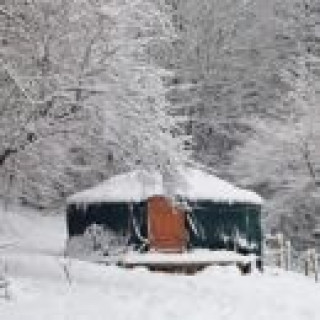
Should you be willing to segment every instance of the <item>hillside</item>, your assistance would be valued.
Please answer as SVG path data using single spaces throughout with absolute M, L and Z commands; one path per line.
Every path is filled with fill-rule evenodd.
M 112 266 L 108 267 L 75 260 L 65 260 L 61 255 L 65 238 L 64 219 L 60 216 L 42 216 L 33 212 L 19 209 L 6 214 L 6 223 L 2 227 L 2 242 L 9 239 L 13 245 L 1 250 L 2 259 L 6 262 L 10 285 L 9 289 L 10 299 L 0 298 L 0 319 L 11 320 L 50 320 L 81 319 L 86 320 L 97 319 L 214 319 L 235 320 L 266 319 L 315 320 L 319 318 L 320 285 L 309 279 L 297 274 L 284 272 L 276 269 L 267 269 L 264 274 L 254 273 L 249 276 L 240 276 L 236 268 L 211 267 L 193 276 L 174 275 L 151 273 L 144 269 L 125 270 Z M 66 269 L 70 277 L 68 282 Z

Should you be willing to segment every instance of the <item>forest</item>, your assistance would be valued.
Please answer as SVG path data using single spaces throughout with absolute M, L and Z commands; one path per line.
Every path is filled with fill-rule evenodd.
M 307 245 L 313 241 L 313 234 L 320 230 L 320 115 L 318 86 L 320 81 L 320 1 L 313 0 L 57 0 L 0 0 L 0 196 L 5 202 L 18 201 L 40 209 L 59 208 L 72 193 L 91 186 L 117 173 L 139 168 L 150 170 L 157 169 L 170 179 L 178 165 L 198 164 L 237 185 L 254 190 L 264 197 L 264 226 L 267 232 L 279 230 L 292 239 L 294 244 Z

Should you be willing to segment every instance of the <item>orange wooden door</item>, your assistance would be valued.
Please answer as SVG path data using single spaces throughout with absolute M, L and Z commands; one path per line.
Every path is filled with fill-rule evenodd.
M 170 200 L 159 196 L 148 199 L 148 235 L 150 243 L 150 248 L 159 251 L 182 252 L 186 247 L 187 234 L 185 224 L 185 213 L 173 206 Z

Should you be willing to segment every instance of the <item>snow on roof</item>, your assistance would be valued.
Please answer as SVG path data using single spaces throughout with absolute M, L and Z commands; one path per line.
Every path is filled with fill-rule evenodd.
M 178 187 L 177 194 L 188 199 L 193 200 L 213 200 L 219 202 L 234 202 L 247 203 L 262 204 L 263 200 L 259 195 L 251 191 L 239 188 L 213 175 L 197 169 L 186 168 L 183 173 L 183 177 L 186 183 L 179 188 Z
M 105 202 L 140 202 L 152 196 L 166 194 L 162 175 L 158 172 L 149 172 L 141 170 L 137 170 L 131 172 L 115 176 L 92 188 L 75 194 L 67 199 L 67 203 L 82 203 Z M 191 200 L 211 200 L 217 202 L 262 204 L 263 200 L 260 196 L 253 192 L 239 188 L 213 175 L 197 169 L 191 168 L 179 168 L 181 183 L 177 183 L 173 188 L 173 194 Z
M 74 202 L 78 203 L 107 202 L 140 202 L 154 195 L 159 194 L 157 195 L 163 194 L 162 179 L 161 175 L 156 172 L 151 173 L 141 170 L 136 170 L 123 174 L 117 175 L 101 183 L 94 187 L 75 194 L 68 198 L 67 202 L 71 203 Z

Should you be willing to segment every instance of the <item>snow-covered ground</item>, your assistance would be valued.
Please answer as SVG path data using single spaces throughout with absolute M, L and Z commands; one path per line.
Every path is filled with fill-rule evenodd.
M 0 254 L 2 245 L 6 247 L 6 251 L 14 252 L 32 253 L 52 255 L 61 255 L 65 247 L 66 235 L 66 225 L 65 218 L 63 214 L 37 212 L 31 209 L 18 207 L 12 208 L 4 212 L 3 205 L 0 200 Z M 61 213 L 64 213 L 63 209 L 60 209 Z
M 11 213 L 10 222 L 15 222 L 14 227 L 2 226 L 2 236 L 1 241 L 10 240 L 14 245 L 0 251 L 0 255 L 6 261 L 8 275 L 10 282 L 10 300 L 0 298 L 0 320 L 96 320 L 102 319 L 149 320 L 191 319 L 256 320 L 316 320 L 320 319 L 320 284 L 304 276 L 270 268 L 263 274 L 256 272 L 248 276 L 241 276 L 236 268 L 230 267 L 212 267 L 194 276 L 152 273 L 142 268 L 127 270 L 112 266 L 108 267 L 87 262 L 65 259 L 61 255 L 65 238 L 64 217 L 50 216 L 41 217 L 31 212 Z M 71 284 L 66 278 L 69 273 Z

